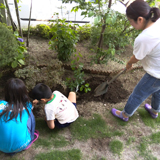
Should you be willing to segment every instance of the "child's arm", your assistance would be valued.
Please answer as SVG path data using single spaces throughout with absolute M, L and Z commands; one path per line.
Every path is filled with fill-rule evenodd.
M 36 99 L 35 100 L 34 99 L 32 103 L 34 107 L 39 101 Z
M 55 127 L 55 125 L 54 120 L 48 120 L 50 121 L 46 121 L 48 126 L 50 129 L 54 129 Z

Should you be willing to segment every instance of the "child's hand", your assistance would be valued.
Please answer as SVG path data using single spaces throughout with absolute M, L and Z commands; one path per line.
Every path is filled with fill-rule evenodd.
M 34 106 L 39 102 L 36 98 L 34 101 L 33 99 L 33 106 Z

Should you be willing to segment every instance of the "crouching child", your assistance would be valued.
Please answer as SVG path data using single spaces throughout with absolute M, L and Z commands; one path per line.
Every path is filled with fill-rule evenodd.
M 62 128 L 69 126 L 72 123 L 76 120 L 79 116 L 76 106 L 76 93 L 74 92 L 70 92 L 68 96 L 68 98 L 64 95 L 58 91 L 55 91 L 52 93 L 51 89 L 46 85 L 42 83 L 39 83 L 33 88 L 32 93 L 33 103 L 34 105 L 41 101 L 46 104 L 45 105 L 44 109 L 46 116 L 46 120 L 47 124 L 50 129 L 54 129 L 55 127 Z

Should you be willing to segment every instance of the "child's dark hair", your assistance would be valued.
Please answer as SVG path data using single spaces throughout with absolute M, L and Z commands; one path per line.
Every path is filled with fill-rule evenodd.
M 42 83 L 38 83 L 33 89 L 31 95 L 32 93 L 32 98 L 35 99 L 40 100 L 44 98 L 48 99 L 52 96 L 52 92 L 50 88 L 46 85 Z
M 20 120 L 21 120 L 23 108 L 24 110 L 24 107 L 29 115 L 29 112 L 27 108 L 27 106 L 29 103 L 30 102 L 26 87 L 23 81 L 17 78 L 12 78 L 8 80 L 5 86 L 4 95 L 5 93 L 5 101 L 7 101 L 7 107 L 2 111 L 4 112 L 0 113 L 0 117 L 2 117 L 4 114 L 4 119 L 6 122 L 11 120 L 15 118 L 16 120 L 20 111 Z
M 150 7 L 148 3 L 142 0 L 137 0 L 133 2 L 127 7 L 126 12 L 127 17 L 133 19 L 135 21 L 137 21 L 138 17 L 142 17 L 146 19 L 147 20 L 151 19 L 152 22 L 155 22 L 160 16 L 160 12 L 159 8 L 154 7 L 152 8 Z

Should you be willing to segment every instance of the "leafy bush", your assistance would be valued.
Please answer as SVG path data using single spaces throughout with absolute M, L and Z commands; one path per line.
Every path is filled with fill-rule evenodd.
M 113 12 L 115 13 L 110 16 L 113 16 L 114 14 L 114 20 L 113 17 L 108 17 L 107 22 L 106 28 L 104 34 L 103 45 L 106 45 L 104 46 L 109 47 L 109 43 L 110 45 L 112 43 L 115 47 L 115 49 L 123 48 L 127 45 L 129 44 L 133 44 L 134 40 L 137 36 L 139 33 L 140 32 L 136 30 L 131 27 L 128 20 L 127 20 L 126 16 L 118 12 Z M 101 27 L 99 24 L 95 24 L 92 28 L 91 31 L 91 44 L 93 45 L 97 44 L 98 41 L 100 36 Z
M 70 88 L 71 91 L 75 91 L 78 90 L 79 87 L 83 84 L 84 84 L 85 80 L 84 79 L 84 72 L 82 71 L 83 67 L 83 64 L 82 63 L 78 63 L 79 59 L 79 57 L 83 56 L 79 53 L 79 56 L 75 54 L 74 57 L 75 55 L 76 59 L 71 61 L 71 66 L 73 73 L 73 78 L 69 77 L 69 79 L 67 76 L 66 81 L 66 85 L 69 89 Z
M 100 23 L 100 19 L 101 20 L 98 16 L 95 20 L 95 24 L 91 29 L 91 45 L 95 51 L 97 55 L 93 57 L 93 62 L 96 63 L 107 63 L 109 59 L 113 60 L 114 58 L 115 53 L 119 53 L 121 51 L 116 52 L 116 50 L 123 49 L 129 44 L 133 44 L 135 38 L 139 33 L 139 31 L 137 31 L 132 27 L 130 26 L 129 22 L 126 17 L 126 16 L 118 12 L 112 11 L 111 10 L 108 14 L 108 15 L 105 20 L 105 24 Z M 102 35 L 101 36 L 102 29 L 100 28 L 105 25 L 106 26 L 102 28 L 105 29 Z M 100 42 L 100 39 L 100 38 L 103 34 L 103 40 L 102 37 Z M 98 46 L 97 48 L 94 46 L 97 46 L 98 44 Z M 102 48 L 98 48 L 99 47 L 101 47 Z M 99 43 L 101 44 L 100 46 Z
M 77 31 L 73 29 L 72 30 L 73 26 L 71 24 L 65 23 L 65 20 L 57 19 L 59 20 L 55 20 L 56 24 L 51 26 L 51 32 L 53 36 L 49 43 L 50 45 L 50 49 L 54 50 L 58 52 L 58 59 L 61 61 L 68 61 L 73 53 L 76 52 L 76 44 L 78 40 L 78 38 Z
M 24 42 L 19 42 L 12 32 L 7 28 L 6 27 L 6 26 L 1 23 L 0 24 L 0 63 L 0 67 L 4 67 L 8 66 L 14 68 L 20 65 L 20 66 L 24 64 L 24 56 L 23 52 L 27 50 L 24 49 L 26 48 L 21 45 L 23 45 L 22 43 Z
M 99 50 L 94 57 L 93 55 L 92 58 L 92 63 L 94 63 L 99 64 L 99 63 L 103 64 L 107 64 L 107 63 L 110 59 L 114 59 L 115 52 L 115 48 L 113 43 L 112 45 L 110 42 L 109 48 L 106 50 Z M 96 52 L 95 50 L 94 52 Z
M 50 27 L 47 25 L 44 24 L 40 24 L 36 26 L 36 29 L 38 33 L 41 37 L 49 39 L 50 37 L 51 39 Z
M 25 61 L 24 63 L 25 55 L 23 54 L 27 52 L 25 45 L 24 47 L 24 42 L 22 38 L 21 39 L 18 33 L 18 31 L 16 31 L 15 33 L 14 31 L 14 35 L 18 41 L 19 46 L 17 50 L 17 52 L 20 54 L 18 56 L 14 58 L 14 60 L 11 65 L 13 69 L 14 68 L 15 68 L 19 65 L 20 66 L 25 65 Z
M 77 31 L 79 35 L 79 41 L 87 40 L 90 39 L 91 33 L 91 24 L 85 24 L 85 25 L 77 27 Z

